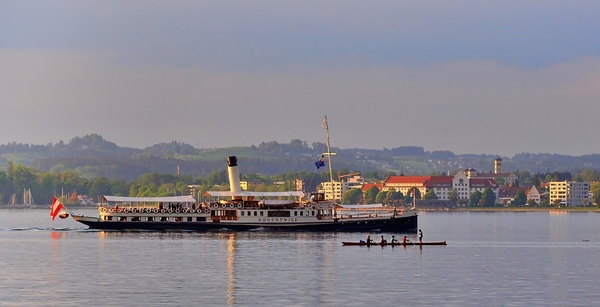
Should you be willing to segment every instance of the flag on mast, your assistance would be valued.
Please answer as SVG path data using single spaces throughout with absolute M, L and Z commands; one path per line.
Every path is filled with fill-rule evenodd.
M 63 207 L 62 203 L 55 197 L 54 198 L 51 207 L 50 215 L 52 218 L 53 221 L 58 214 Z
M 320 167 L 324 167 L 325 166 L 324 157 L 322 154 L 321 159 L 316 162 L 315 163 L 316 168 L 319 169 Z

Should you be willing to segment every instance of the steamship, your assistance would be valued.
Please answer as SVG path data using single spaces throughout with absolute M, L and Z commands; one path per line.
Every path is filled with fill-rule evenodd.
M 301 191 L 273 192 L 258 192 L 242 191 L 239 178 L 239 173 L 236 156 L 229 156 L 228 161 L 228 171 L 230 191 L 209 191 L 204 194 L 210 201 L 198 203 L 192 196 L 160 197 L 134 197 L 104 196 L 98 208 L 99 217 L 84 216 L 71 213 L 73 219 L 94 229 L 107 230 L 144 230 L 161 231 L 170 230 L 193 231 L 224 230 L 241 231 L 259 229 L 269 230 L 304 231 L 363 231 L 408 232 L 417 231 L 417 213 L 414 208 L 404 210 L 379 204 L 367 205 L 342 205 L 330 200 L 325 200 L 324 193 L 311 193 L 307 195 Z
M 273 230 L 327 231 L 373 231 L 396 232 L 417 232 L 417 211 L 414 207 L 403 209 L 376 204 L 366 205 L 346 205 L 338 204 L 333 200 L 326 200 L 323 193 L 317 192 L 306 195 L 301 191 L 273 192 L 260 192 L 242 191 L 236 156 L 229 156 L 228 161 L 228 172 L 230 191 L 207 191 L 204 196 L 211 201 L 199 203 L 191 196 L 167 197 L 132 197 L 104 196 L 98 209 L 99 217 L 92 217 L 70 214 L 75 220 L 95 229 L 108 230 L 170 230 L 199 231 L 227 229 L 237 231 L 260 229 Z M 322 121 L 326 131 L 327 152 L 322 154 L 328 157 L 330 179 L 333 183 L 331 163 L 331 156 L 336 154 L 330 151 L 327 117 Z M 321 159 L 319 167 L 325 163 Z

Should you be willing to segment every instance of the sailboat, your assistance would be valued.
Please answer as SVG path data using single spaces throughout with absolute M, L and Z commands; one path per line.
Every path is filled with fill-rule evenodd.
M 31 189 L 24 189 L 23 194 L 23 204 L 21 204 L 25 207 L 34 207 L 35 205 L 35 204 L 31 191 Z
M 16 195 L 17 194 L 12 194 L 9 201 L 8 205 L 11 206 L 15 206 L 17 204 Z

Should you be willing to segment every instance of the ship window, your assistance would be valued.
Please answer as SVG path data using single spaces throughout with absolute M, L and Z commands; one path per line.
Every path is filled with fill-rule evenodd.
M 264 214 L 264 212 L 262 211 L 260 211 L 260 216 L 263 216 Z
M 240 211 L 242 217 L 243 215 L 244 217 L 244 211 Z
M 190 222 L 192 221 L 192 217 L 187 217 L 187 221 Z
M 268 217 L 290 217 L 290 211 L 268 211 Z
M 154 219 L 154 217 L 147 217 L 147 221 L 153 221 Z
M 315 211 L 312 211 L 312 216 L 315 216 Z
M 303 216 L 304 211 L 300 211 L 300 216 Z
M 257 216 L 257 211 L 254 211 L 254 216 Z
M 297 216 L 298 215 L 298 211 L 295 210 L 294 212 L 294 216 Z
M 104 216 L 108 219 L 106 220 L 112 221 L 112 216 Z
M 120 219 L 118 220 L 123 221 L 127 221 L 127 217 L 120 217 Z

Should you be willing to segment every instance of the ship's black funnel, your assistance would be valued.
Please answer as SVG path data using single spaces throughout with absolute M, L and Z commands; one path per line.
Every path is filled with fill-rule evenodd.
M 228 166 L 231 167 L 237 166 L 237 157 L 235 156 L 229 156 L 228 159 Z

